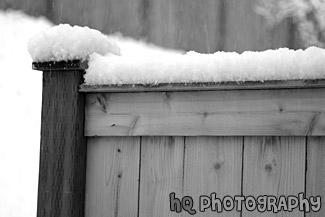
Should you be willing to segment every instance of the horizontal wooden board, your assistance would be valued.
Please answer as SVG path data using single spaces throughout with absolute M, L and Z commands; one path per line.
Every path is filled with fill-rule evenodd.
M 85 136 L 114 136 L 164 135 L 187 136 L 212 135 L 284 135 L 325 135 L 325 88 L 317 89 L 284 89 L 272 90 L 204 91 L 176 92 L 119 93 L 112 93 L 88 94 L 86 98 L 86 113 Z
M 85 85 L 87 84 L 80 85 L 80 92 L 93 92 L 97 93 L 101 92 L 145 92 L 178 91 L 194 91 L 221 90 L 219 91 L 228 90 L 243 90 L 266 89 L 286 89 L 309 88 L 325 88 L 325 80 L 287 80 L 285 81 L 281 80 L 262 81 L 233 82 L 209 83 L 197 83 L 187 84 L 183 83 L 165 84 L 152 85 L 134 84 L 112 85 Z

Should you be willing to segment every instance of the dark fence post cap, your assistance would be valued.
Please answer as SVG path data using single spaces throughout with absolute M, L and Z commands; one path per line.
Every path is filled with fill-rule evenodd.
M 33 62 L 32 64 L 32 68 L 33 70 L 46 71 L 58 71 L 85 70 L 87 67 L 88 69 L 88 61 L 84 60 L 71 60 L 67 61 L 63 61 L 55 62 L 57 61 L 41 62 Z

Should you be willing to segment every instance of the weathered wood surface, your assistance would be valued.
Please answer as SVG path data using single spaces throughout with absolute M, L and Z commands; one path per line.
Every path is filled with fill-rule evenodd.
M 109 136 L 168 135 L 184 136 L 217 135 L 223 136 L 238 135 L 325 135 L 325 89 L 319 89 L 257 90 L 227 91 L 202 91 L 194 92 L 124 93 L 88 94 L 86 101 L 86 113 L 85 136 Z
M 27 14 L 34 16 L 48 16 L 50 19 L 50 11 L 48 11 L 48 6 L 47 2 L 51 2 L 48 0 L 1 0 L 0 3 L 0 9 L 5 10 L 21 10 L 25 12 Z
M 71 60 L 73 61 L 68 61 L 50 62 L 34 62 L 32 63 L 32 67 L 34 70 L 47 71 L 71 71 L 71 69 L 76 70 L 80 70 L 84 71 L 87 67 L 88 69 L 88 63 L 87 61 L 75 60 Z M 83 72 L 80 73 L 83 74 Z
M 194 91 L 235 90 L 248 90 L 279 89 L 296 89 L 325 88 L 325 80 L 291 80 L 283 81 L 281 80 L 277 81 L 266 81 L 262 82 L 258 81 L 236 82 L 214 83 L 208 83 L 186 84 L 179 83 L 171 84 L 147 85 L 138 84 L 122 85 L 80 85 L 80 92 L 98 93 L 102 93 L 115 92 L 119 93 L 126 92 L 164 92 L 190 91 Z
M 190 216 L 184 209 L 180 215 L 169 210 L 169 194 L 175 192 L 175 196 L 180 199 L 184 196 L 189 196 L 193 198 L 194 208 L 197 212 L 194 216 L 241 216 L 245 217 L 272 216 L 301 217 L 305 214 L 296 208 L 291 212 L 277 212 L 267 211 L 263 213 L 257 211 L 249 212 L 242 203 L 242 212 L 237 210 L 217 212 L 208 209 L 203 212 L 198 211 L 199 196 L 216 193 L 218 198 L 222 199 L 227 195 L 233 197 L 238 195 L 258 197 L 264 195 L 273 196 L 278 199 L 282 196 L 298 196 L 299 192 L 307 196 L 318 196 L 324 197 L 324 137 L 281 137 L 275 136 L 273 137 L 139 137 L 103 137 L 91 138 L 88 148 L 89 158 L 87 176 L 87 184 L 86 216 L 134 216 L 134 212 L 141 216 Z M 124 172 L 122 177 L 130 180 L 119 186 L 115 181 L 119 171 Z M 323 216 L 323 209 L 319 212 L 310 212 L 305 216 Z M 122 154 L 116 150 L 120 147 Z M 124 153 L 124 157 L 117 157 Z M 139 177 L 139 183 L 135 180 Z M 87 212 L 90 208 L 93 212 Z M 121 196 L 127 194 L 128 197 Z M 126 203 L 130 207 L 125 207 Z
M 215 192 L 218 198 L 222 198 L 227 195 L 231 196 L 240 195 L 242 187 L 241 179 L 242 175 L 243 137 L 185 137 L 185 150 L 184 173 L 184 195 L 188 195 L 192 197 L 194 201 L 194 207 L 197 212 L 195 216 L 226 216 L 239 217 L 241 212 L 223 212 L 219 214 L 216 212 L 208 209 L 203 212 L 199 212 L 199 197 L 202 195 L 210 196 L 210 194 Z
M 220 42 L 222 31 L 220 28 L 220 8 L 219 6 L 221 1 L 209 0 L 203 0 L 199 1 L 193 0 L 149 0 L 147 11 L 148 16 L 146 18 L 148 21 L 147 36 L 149 41 L 164 47 L 188 50 L 194 50 L 200 52 L 206 52 L 210 53 L 219 50 Z
M 135 38 L 140 38 L 164 47 L 210 53 L 220 50 L 241 52 L 245 50 L 260 50 L 283 47 L 292 47 L 294 38 L 294 33 L 291 21 L 287 20 L 280 24 L 272 27 L 267 25 L 266 20 L 255 12 L 258 0 L 199 0 L 91 0 L 48 0 L 44 1 L 36 0 L 5 0 L 0 2 L 0 8 L 9 8 L 22 9 L 30 14 L 37 15 L 44 15 L 51 19 L 52 23 L 68 23 L 75 25 L 88 26 L 110 34 L 118 31 L 127 36 L 131 36 Z
M 41 132 L 40 161 L 38 194 L 37 217 L 80 217 L 84 216 L 84 208 L 86 169 L 86 139 L 84 136 L 84 95 L 78 92 L 78 87 L 83 81 L 83 71 L 79 70 L 70 69 L 70 71 L 47 71 L 43 72 L 43 86 L 42 109 Z
M 306 147 L 306 141 L 305 137 L 245 137 L 244 144 L 243 186 L 243 195 L 247 196 L 250 195 L 256 197 L 263 195 L 271 195 L 278 198 L 282 195 L 286 196 L 291 195 L 297 196 L 300 193 L 305 191 L 305 174 L 306 170 L 305 165 Z M 292 212 L 278 212 L 277 214 L 270 212 L 261 213 L 257 211 L 252 212 L 245 209 L 243 212 L 243 217 L 264 216 L 282 216 L 303 217 L 305 213 L 295 210 Z
M 109 33 L 120 32 L 128 36 L 138 38 L 143 36 L 143 28 L 144 22 L 142 16 L 144 7 L 141 0 L 91 0 L 93 1 L 85 0 L 55 0 L 51 2 L 53 6 L 53 23 L 69 23 L 72 25 L 88 26 L 99 30 L 107 34 Z
M 163 0 L 165 1 L 157 0 L 145 0 L 146 4 L 144 17 L 145 19 L 143 20 L 146 27 L 146 31 L 145 33 L 148 40 L 149 41 L 161 46 L 169 48 L 177 48 L 179 43 L 177 35 L 178 29 L 177 22 L 174 21 L 177 20 L 177 8 L 175 7 L 176 1 L 174 0 Z
M 321 206 L 321 210 L 318 212 L 311 212 L 306 214 L 307 217 L 321 217 L 325 216 L 325 137 L 309 137 L 307 141 L 308 142 L 307 151 L 307 157 L 306 190 L 306 197 L 315 196 L 321 196 L 322 201 Z
M 184 137 L 143 137 L 141 145 L 141 166 L 140 187 L 139 208 L 139 216 L 149 216 L 153 217 L 158 216 L 180 216 L 175 212 L 170 212 L 169 193 L 175 192 L 177 198 L 182 198 L 184 189 L 184 164 Z
M 103 138 L 88 138 L 88 149 L 86 195 L 85 217 L 102 217 L 111 216 L 118 217 L 127 216 L 134 217 L 138 216 L 138 198 L 139 176 L 140 141 L 140 137 L 107 137 Z
M 224 51 L 234 51 L 241 52 L 249 50 L 255 50 L 253 51 L 271 49 L 282 47 L 291 47 L 292 45 L 293 36 L 290 30 L 292 24 L 288 20 L 274 27 L 268 26 L 265 18 L 255 12 L 255 8 L 257 7 L 258 0 L 226 0 L 225 13 L 225 28 Z

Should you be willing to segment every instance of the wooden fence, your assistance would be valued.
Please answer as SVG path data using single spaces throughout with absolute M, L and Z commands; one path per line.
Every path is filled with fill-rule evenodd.
M 140 0 L 49 0 L 45 1 L 37 0 L 5 0 L 0 3 L 0 8 L 10 8 L 23 9 L 30 14 L 37 15 L 45 15 L 56 24 L 61 23 L 69 23 L 75 25 L 86 25 L 99 30 L 105 33 L 113 33 L 118 31 L 127 36 L 131 36 L 135 38 L 141 38 L 153 43 L 164 47 L 210 53 L 221 50 L 241 52 L 247 50 L 264 50 L 274 48 L 284 47 L 295 48 L 300 46 L 295 32 L 295 28 L 291 20 L 287 20 L 274 27 L 267 26 L 265 19 L 254 11 L 258 1 L 254 0 Z
M 191 216 L 186 212 L 178 213 L 170 211 L 170 193 L 174 192 L 176 197 L 191 196 L 194 200 L 195 216 L 302 216 L 325 216 L 324 200 L 320 212 L 302 212 L 296 209 L 291 212 L 281 211 L 277 214 L 269 211 L 262 213 L 257 211 L 235 210 L 218 213 L 210 210 L 199 212 L 199 195 L 209 195 L 214 192 L 221 198 L 227 195 L 233 197 L 237 195 L 250 196 L 272 195 L 277 198 L 292 195 L 297 196 L 302 192 L 305 197 L 316 196 L 325 197 L 325 81 L 271 81 L 263 83 L 253 82 L 238 84 L 162 85 L 154 87 L 137 86 L 133 87 L 126 86 L 118 87 L 113 86 L 96 87 L 80 86 L 85 65 L 78 61 L 67 63 L 34 63 L 34 69 L 44 70 L 41 153 L 38 208 L 38 216 L 86 217 L 121 216 Z

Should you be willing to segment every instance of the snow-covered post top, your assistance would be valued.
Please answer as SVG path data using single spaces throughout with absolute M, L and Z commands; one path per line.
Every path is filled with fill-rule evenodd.
M 114 42 L 97 30 L 91 29 L 87 27 L 71 26 L 67 24 L 61 24 L 45 31 L 37 35 L 30 40 L 28 46 L 28 50 L 34 62 L 53 62 L 77 60 L 86 60 L 90 54 L 95 53 L 99 54 L 104 55 L 108 53 L 112 53 L 116 55 L 120 55 L 120 49 Z
M 87 65 L 86 61 L 89 55 L 95 52 L 99 54 L 105 54 L 109 52 L 118 55 L 120 49 L 105 36 L 99 32 L 85 27 L 72 27 L 68 25 L 59 25 L 39 34 L 30 40 L 28 47 L 29 52 L 33 59 L 33 69 L 39 70 L 43 71 L 43 87 L 42 108 L 40 161 L 37 216 L 42 217 L 58 216 L 73 217 L 84 217 L 85 185 L 86 161 L 86 140 L 84 136 L 84 94 L 78 92 L 79 85 L 83 83 L 83 76 Z

